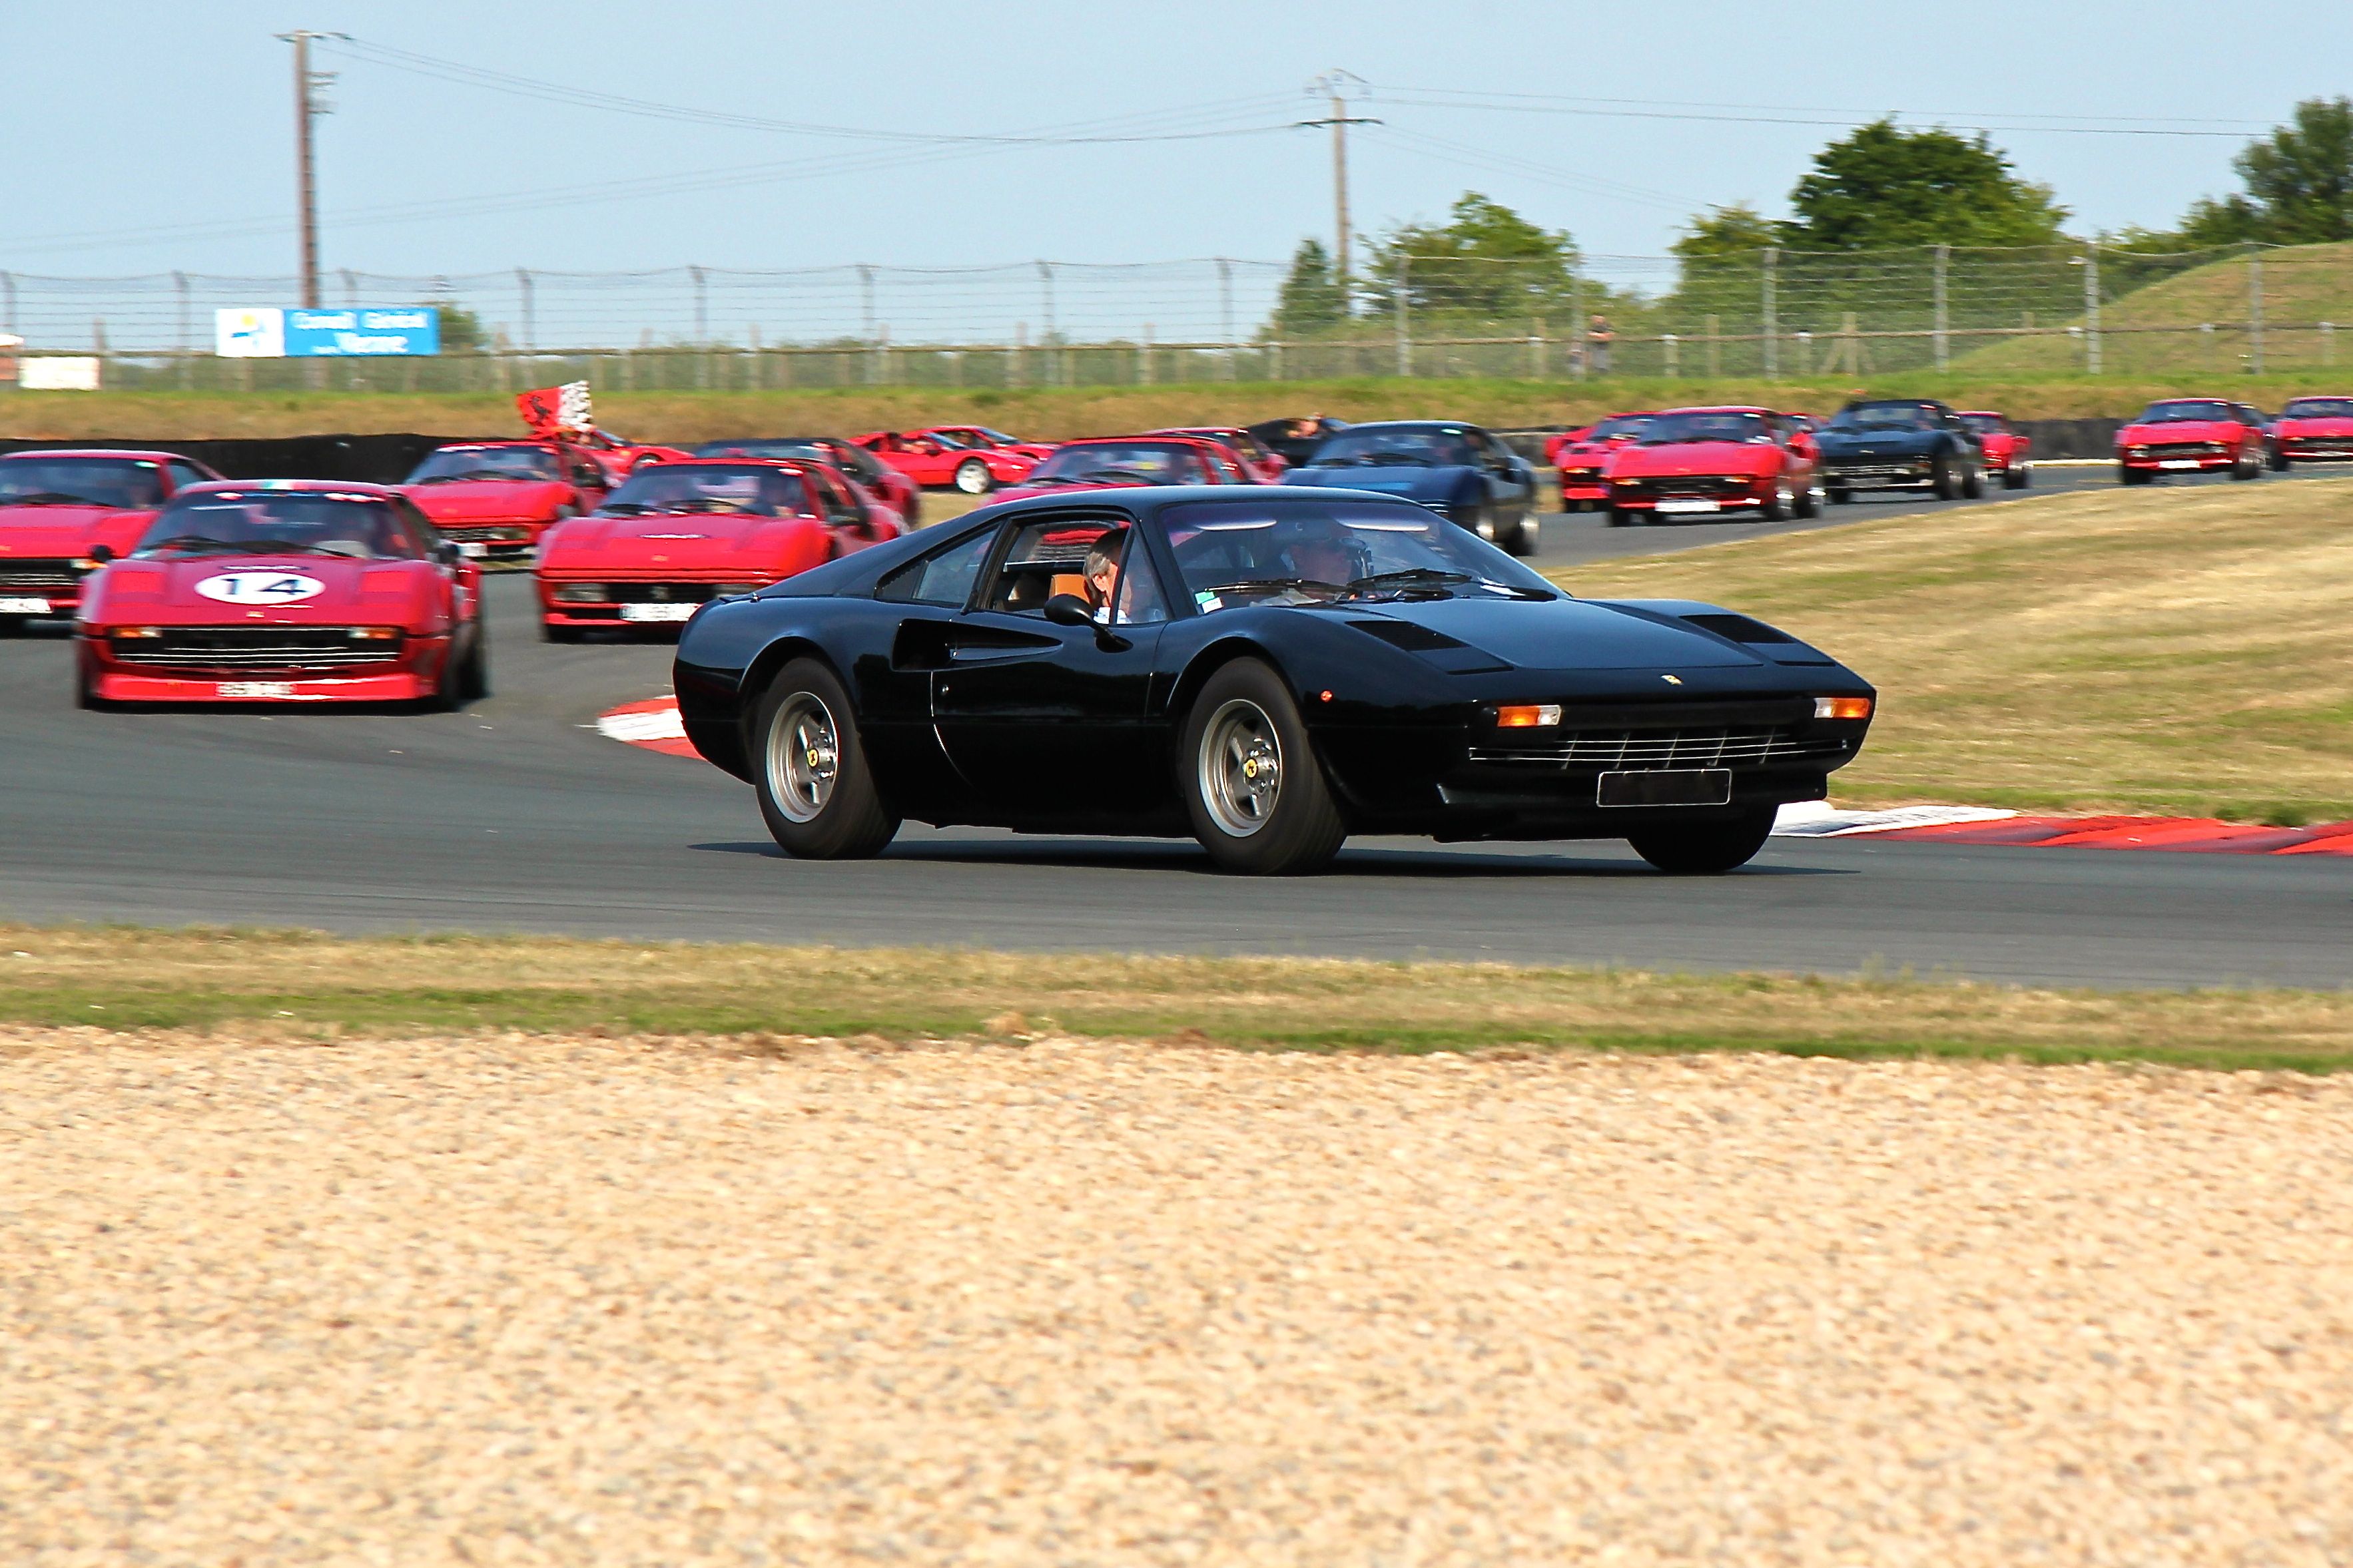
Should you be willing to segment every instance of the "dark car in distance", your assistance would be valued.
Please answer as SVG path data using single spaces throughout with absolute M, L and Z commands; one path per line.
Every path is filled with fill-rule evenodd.
M 1443 840 L 1621 837 L 1664 871 L 1711 874 L 1744 864 L 1763 845 L 1780 805 L 1821 797 L 1829 773 L 1858 754 L 1876 700 L 1873 687 L 1823 652 L 1746 616 L 1690 601 L 1580 601 L 1425 507 L 1390 497 L 1333 489 L 1168 487 L 1033 498 L 997 505 L 697 612 L 679 643 L 673 679 L 686 735 L 703 757 L 753 785 L 771 836 L 795 857 L 834 858 L 878 854 L 906 819 L 1050 832 L 1195 837 L 1223 868 L 1262 875 L 1315 869 L 1355 833 L 1424 834 Z
M 1820 480 L 1831 501 L 1844 504 L 1864 490 L 1928 491 L 1940 500 L 1976 499 L 1984 493 L 1985 456 L 1978 439 L 1956 411 L 1941 402 L 1918 399 L 1879 399 L 1850 401 L 1814 434 L 1820 457 Z
M 1455 421 L 1392 421 L 1354 425 L 1320 441 L 1304 464 L 1283 477 L 1283 484 L 1369 490 L 1413 500 L 1448 516 L 1464 529 L 1515 555 L 1534 554 L 1537 543 L 1536 477 L 1532 467 L 1499 437 L 1477 426 Z

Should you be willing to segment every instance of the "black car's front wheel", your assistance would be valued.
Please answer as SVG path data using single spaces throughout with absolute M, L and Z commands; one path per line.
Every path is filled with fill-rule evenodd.
M 812 659 L 797 659 L 785 666 L 757 702 L 752 731 L 755 787 L 763 816 L 776 844 L 796 858 L 821 859 L 862 858 L 878 854 L 894 837 L 901 824 L 884 806 L 869 768 L 849 696 L 830 669 Z
M 1276 672 L 1257 659 L 1238 659 L 1209 678 L 1193 705 L 1185 728 L 1180 782 L 1196 837 L 1221 868 L 1256 876 L 1296 874 L 1319 868 L 1334 858 L 1346 835 L 1345 825 L 1322 772 L 1296 704 Z
M 1629 835 L 1629 843 L 1644 859 L 1662 871 L 1677 875 L 1718 875 L 1745 865 L 1763 847 L 1776 821 L 1778 807 L 1766 806 L 1753 809 L 1730 821 L 1650 828 Z

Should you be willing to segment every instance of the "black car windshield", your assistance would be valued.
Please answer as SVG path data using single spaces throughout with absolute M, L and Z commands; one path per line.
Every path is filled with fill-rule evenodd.
M 639 469 L 597 509 L 596 515 L 626 516 L 650 513 L 745 514 L 767 517 L 802 513 L 807 510 L 803 478 L 796 471 L 765 465 L 694 464 L 660 465 Z
M 1167 507 L 1159 515 L 1188 595 L 1205 612 L 1252 603 L 1303 605 L 1403 596 L 1462 595 L 1556 598 L 1558 591 L 1520 563 L 1427 509 L 1391 501 L 1250 500 L 1191 502 Z
M 2325 418 L 2353 418 L 2353 399 L 2338 397 L 2294 398 L 2285 405 L 2281 417 L 2311 419 Z
M 1928 430 L 1940 427 L 1941 421 L 1936 409 L 1912 403 L 1861 404 L 1842 409 L 1829 421 L 1828 429 L 1838 431 Z
M 1197 450 L 1185 443 L 1130 441 L 1076 444 L 1060 447 L 1032 470 L 1026 482 L 1113 483 L 1177 485 L 1212 482 Z
M 159 463 L 150 460 L 94 458 L 18 458 L 0 459 L 0 506 L 85 504 L 139 510 L 162 504 L 164 481 Z
M 421 559 L 420 545 L 385 499 L 358 493 L 240 491 L 212 491 L 185 496 L 166 506 L 134 548 L 136 557 L 309 553 L 363 559 Z
M 1639 437 L 1646 432 L 1653 422 L 1653 416 L 1614 416 L 1602 421 L 1592 427 L 1586 438 L 1591 441 L 1603 441 L 1618 438 Z
M 552 450 L 525 447 L 448 447 L 428 455 L 405 482 L 416 484 L 476 479 L 556 480 L 561 477 L 557 457 Z
M 2134 423 L 2155 424 L 2189 422 L 2236 422 L 2230 404 L 2218 400 L 2182 400 L 2152 404 Z
M 1965 427 L 1973 433 L 1981 435 L 2005 433 L 2009 430 L 2006 421 L 2000 415 L 1966 414 L 1959 416 Z
M 1308 462 L 1314 467 L 1368 466 L 1440 467 L 1469 466 L 1473 460 L 1469 442 L 1461 431 L 1453 429 L 1359 426 L 1331 436 L 1315 447 Z
M 1694 442 L 1742 442 L 1771 440 L 1771 434 L 1765 418 L 1758 414 L 1736 412 L 1693 412 L 1662 414 L 1652 420 L 1641 437 L 1641 444 L 1648 446 Z

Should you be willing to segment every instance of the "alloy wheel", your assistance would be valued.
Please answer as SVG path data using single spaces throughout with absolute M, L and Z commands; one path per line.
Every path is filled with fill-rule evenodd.
M 812 822 L 823 812 L 832 795 L 839 772 L 838 727 L 826 704 L 811 692 L 795 692 L 780 707 L 769 732 L 766 762 L 771 792 L 778 810 L 793 822 Z
M 1217 826 L 1233 837 L 1250 837 L 1267 826 L 1280 802 L 1282 778 L 1282 747 L 1276 729 L 1269 715 L 1253 701 L 1239 698 L 1229 700 L 1215 711 L 1203 733 L 1198 762 L 1201 797 Z

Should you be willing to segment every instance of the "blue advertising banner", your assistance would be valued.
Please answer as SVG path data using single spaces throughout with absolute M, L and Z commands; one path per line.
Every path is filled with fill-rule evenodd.
M 283 354 L 288 357 L 349 357 L 435 355 L 439 352 L 439 310 L 432 306 L 332 310 L 286 310 L 283 313 Z

